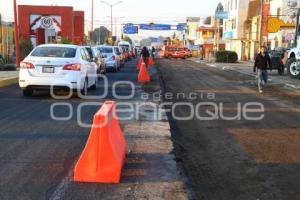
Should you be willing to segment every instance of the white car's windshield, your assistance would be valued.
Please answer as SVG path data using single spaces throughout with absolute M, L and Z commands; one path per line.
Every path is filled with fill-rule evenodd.
M 76 55 L 76 48 L 62 47 L 38 47 L 32 52 L 31 56 L 34 57 L 49 57 L 66 58 L 74 58 Z
M 105 47 L 101 47 L 103 48 L 99 48 L 99 51 L 102 53 L 113 53 L 113 49 L 111 48 Z

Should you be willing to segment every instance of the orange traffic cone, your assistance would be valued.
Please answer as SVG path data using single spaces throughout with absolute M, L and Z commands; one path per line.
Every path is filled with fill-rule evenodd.
M 126 142 L 120 127 L 118 119 L 115 113 L 115 109 L 116 105 L 114 101 L 106 101 L 98 112 L 95 114 L 92 129 L 86 145 L 75 167 L 74 172 L 74 181 L 81 182 L 108 183 L 120 183 L 121 172 L 125 161 L 126 147 Z
M 137 66 L 137 70 L 140 70 L 143 60 L 142 56 L 141 58 L 140 56 Z
M 148 60 L 148 66 L 153 66 L 154 65 L 154 61 L 152 56 L 150 56 Z
M 145 64 L 146 63 L 142 62 L 140 70 L 138 76 L 138 82 L 143 83 L 151 82 L 150 81 L 150 77 Z

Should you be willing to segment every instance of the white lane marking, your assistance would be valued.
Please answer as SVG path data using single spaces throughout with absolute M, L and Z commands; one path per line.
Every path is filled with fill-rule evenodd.
M 287 83 L 286 85 L 285 83 L 285 87 L 289 87 L 294 89 L 298 89 L 296 85 L 291 84 Z
M 68 172 L 68 174 L 64 177 L 60 183 L 56 188 L 52 195 L 50 196 L 49 200 L 59 200 L 63 199 L 64 196 L 70 185 L 73 180 L 73 169 L 74 169 L 77 162 L 78 161 L 76 161 Z
M 208 66 L 216 68 L 215 67 L 217 66 L 213 64 L 207 64 Z

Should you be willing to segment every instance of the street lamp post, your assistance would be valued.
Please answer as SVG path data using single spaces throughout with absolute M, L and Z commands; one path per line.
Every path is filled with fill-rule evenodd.
M 109 6 L 111 10 L 111 17 L 110 15 L 111 19 L 111 38 L 113 34 L 113 7 L 123 2 L 121 1 L 119 1 L 113 4 L 111 4 L 105 1 L 101 1 L 101 3 L 103 3 Z

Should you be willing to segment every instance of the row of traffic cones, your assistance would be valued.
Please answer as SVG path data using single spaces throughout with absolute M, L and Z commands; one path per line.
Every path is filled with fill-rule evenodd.
M 152 59 L 151 55 L 147 61 L 147 66 L 146 65 L 142 57 L 140 57 L 138 63 L 137 68 L 139 71 L 138 78 L 138 82 L 143 84 L 147 83 L 151 81 L 150 76 L 148 72 L 147 67 L 148 66 L 153 66 L 154 64 L 153 57 Z

